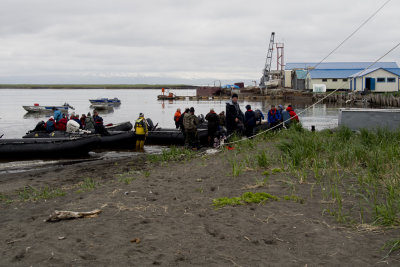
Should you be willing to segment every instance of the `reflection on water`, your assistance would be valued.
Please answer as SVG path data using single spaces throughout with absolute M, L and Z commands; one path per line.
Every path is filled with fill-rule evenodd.
M 4 133 L 4 138 L 20 138 L 29 130 L 33 129 L 38 122 L 42 120 L 46 120 L 52 114 L 43 114 L 27 113 L 21 106 L 36 103 L 43 105 L 52 105 L 66 102 L 75 107 L 74 114 L 86 114 L 93 111 L 90 107 L 89 99 L 104 97 L 112 98 L 117 97 L 121 100 L 121 105 L 114 108 L 113 112 L 109 112 L 102 110 L 98 111 L 104 120 L 104 124 L 136 120 L 140 112 L 144 113 L 146 117 L 151 118 L 155 124 L 159 122 L 159 126 L 165 128 L 174 127 L 173 117 L 177 108 L 195 107 L 196 114 L 205 114 L 209 112 L 210 108 L 214 108 L 217 113 L 225 109 L 226 100 L 190 100 L 187 98 L 184 100 L 171 100 L 161 101 L 157 100 L 157 95 L 161 94 L 161 90 L 150 89 L 140 90 L 118 89 L 114 90 L 106 89 L 78 89 L 74 90 L 64 89 L 55 90 L 47 89 L 1 89 L 0 108 L 0 134 Z M 315 125 L 317 129 L 331 128 L 337 126 L 338 106 L 329 106 L 325 104 L 319 104 L 300 115 L 300 119 L 305 127 L 311 127 L 311 125 Z M 264 101 L 238 101 L 243 111 L 246 104 L 250 104 L 253 110 L 260 109 L 266 114 L 272 104 L 276 105 L 281 104 L 285 105 L 292 104 L 298 114 L 310 105 L 308 103 L 292 101 L 285 103 L 285 101 L 276 100 Z M 179 96 L 191 96 L 195 95 L 195 90 L 191 89 L 169 91 Z

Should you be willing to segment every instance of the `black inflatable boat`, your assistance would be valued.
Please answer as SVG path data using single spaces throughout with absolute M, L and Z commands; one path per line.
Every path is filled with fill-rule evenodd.
M 92 137 L 80 138 L 54 138 L 10 139 L 0 139 L 0 158 L 7 159 L 19 159 L 42 158 L 54 158 L 75 157 L 84 155 L 95 148 L 100 142 L 100 138 L 97 136 L 90 136 Z

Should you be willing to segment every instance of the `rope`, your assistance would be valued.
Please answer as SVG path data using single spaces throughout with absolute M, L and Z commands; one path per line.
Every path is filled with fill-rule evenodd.
M 335 48 L 326 56 L 318 63 L 313 67 L 314 69 L 318 66 L 324 61 L 331 55 L 335 52 L 347 41 L 357 32 L 365 25 L 377 14 L 392 0 L 388 0 L 366 20 L 354 31 L 346 38 Z
M 248 137 L 238 140 L 222 144 L 224 145 L 228 145 L 237 143 L 257 136 L 265 133 L 279 127 L 285 123 L 286 122 L 290 121 L 292 119 L 288 119 L 264 131 L 262 131 L 250 137 Z M 297 114 L 298 115 L 299 115 L 305 112 L 309 109 L 313 107 L 321 102 L 339 90 L 345 85 L 348 83 L 344 82 L 340 86 L 333 91 L 317 101 L 310 106 L 306 108 L 302 111 Z M 361 73 L 365 71 L 374 65 L 394 50 L 400 46 L 400 41 L 398 44 L 393 47 L 383 55 L 376 60 L 363 70 L 359 73 Z M 349 82 L 351 82 L 357 77 L 352 77 Z M 221 147 L 221 146 L 222 145 L 218 146 Z
M 341 46 L 353 36 L 364 26 L 384 8 L 391 0 L 388 0 L 381 6 L 369 17 L 337 46 L 332 51 L 313 67 L 314 69 L 318 66 L 341 47 Z M 283 121 L 276 125 L 264 131 L 262 131 L 252 136 L 243 138 L 239 140 L 221 144 L 216 148 L 221 148 L 221 146 L 233 144 L 252 138 L 265 133 L 279 127 L 292 119 L 288 119 Z M 343 82 L 340 86 L 330 93 L 324 97 L 320 99 L 313 104 L 297 114 L 300 115 L 321 102 L 342 88 L 348 82 Z M 392 48 L 382 56 L 363 70 L 363 72 L 374 65 L 384 57 L 397 48 L 400 44 L 399 42 L 397 45 Z M 355 77 L 353 77 L 349 80 L 352 82 Z

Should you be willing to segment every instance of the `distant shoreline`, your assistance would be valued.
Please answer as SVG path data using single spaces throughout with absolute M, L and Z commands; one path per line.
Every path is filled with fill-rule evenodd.
M 199 87 L 199 86 L 179 84 L 158 84 L 154 85 L 144 84 L 132 84 L 134 85 L 126 84 L 0 84 L 0 89 L 163 89 L 161 88 L 170 89 L 195 89 Z

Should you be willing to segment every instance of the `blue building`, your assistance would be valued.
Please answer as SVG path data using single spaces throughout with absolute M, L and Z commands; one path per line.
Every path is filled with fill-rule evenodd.
M 400 71 L 399 67 L 396 62 L 378 62 L 374 64 L 371 62 L 326 62 L 318 64 L 319 63 L 302 62 L 304 63 L 287 63 L 285 67 L 286 71 L 291 70 L 294 74 L 296 70 L 307 70 L 307 79 L 305 82 L 305 88 L 311 90 L 313 89 L 313 85 L 325 84 L 328 90 L 333 90 L 337 89 L 344 90 L 350 90 L 351 83 L 350 82 L 355 74 L 361 72 L 367 68 L 370 69 L 380 69 L 389 70 L 395 73 Z M 292 75 L 293 78 L 292 83 L 294 89 L 303 89 L 295 86 L 295 85 L 300 84 L 296 79 L 296 75 Z M 382 86 L 379 91 L 393 91 L 392 87 L 386 89 Z

